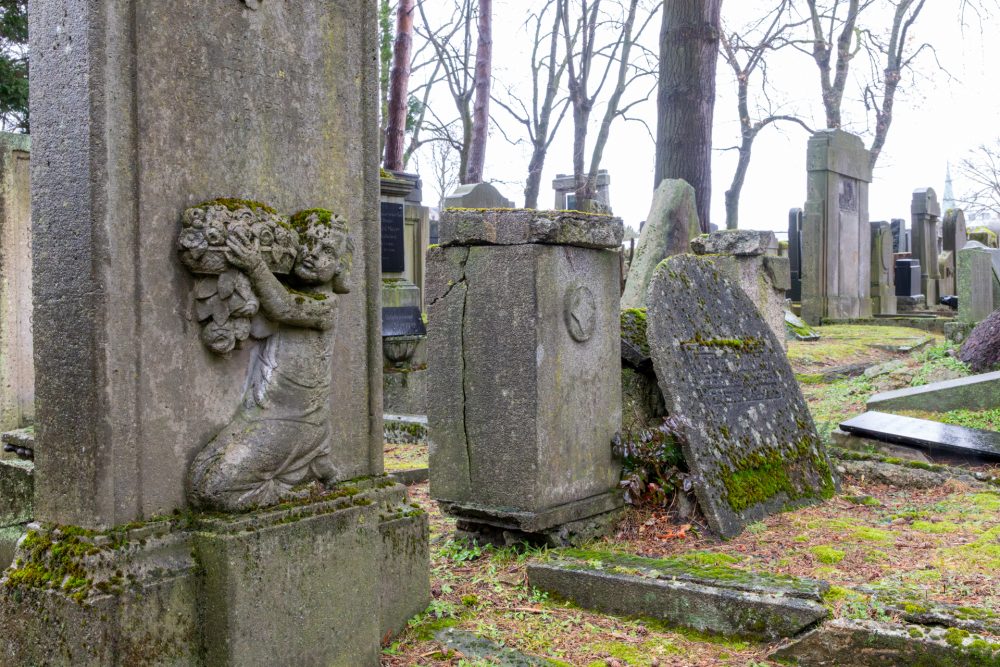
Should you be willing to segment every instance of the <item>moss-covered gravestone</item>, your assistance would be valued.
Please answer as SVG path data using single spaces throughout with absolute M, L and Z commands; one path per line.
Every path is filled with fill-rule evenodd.
M 657 269 L 650 284 L 647 334 L 653 363 L 669 413 L 683 420 L 683 454 L 695 481 L 696 496 L 711 527 L 724 537 L 736 536 L 747 525 L 785 508 L 808 504 L 833 495 L 836 484 L 825 452 L 780 343 L 747 296 L 719 272 L 708 258 L 683 255 L 666 259 Z

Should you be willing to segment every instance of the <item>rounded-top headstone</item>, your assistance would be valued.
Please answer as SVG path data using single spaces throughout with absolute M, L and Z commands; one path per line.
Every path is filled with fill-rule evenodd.
M 681 255 L 666 259 L 655 271 L 648 293 L 647 334 L 656 375 L 670 415 L 680 417 L 683 430 L 681 443 L 700 505 L 712 529 L 724 537 L 736 536 L 747 525 L 785 508 L 808 504 L 831 496 L 836 490 L 828 458 L 782 347 L 749 298 L 718 271 L 709 258 Z

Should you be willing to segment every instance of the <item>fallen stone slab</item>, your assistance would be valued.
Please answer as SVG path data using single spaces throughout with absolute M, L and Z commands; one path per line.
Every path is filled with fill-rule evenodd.
M 820 339 L 820 334 L 813 329 L 803 320 L 788 310 L 784 310 L 784 314 L 787 336 L 793 339 L 810 342 L 815 341 Z
M 909 447 L 851 434 L 836 428 L 830 435 L 830 442 L 834 445 L 847 449 L 859 452 L 876 452 L 885 456 L 924 463 L 932 463 L 922 451 Z
M 977 410 L 992 409 L 1000 405 L 1000 371 L 933 383 L 918 387 L 908 388 L 876 394 L 867 401 L 868 410 L 888 411 L 901 410 L 920 410 L 932 412 L 945 412 L 958 409 Z
M 779 649 L 771 655 L 771 659 L 787 664 L 809 667 L 920 667 L 959 665 L 964 667 L 995 666 L 1000 659 L 1000 645 L 991 643 L 983 638 L 959 629 L 928 628 L 914 625 L 908 626 L 870 621 L 856 621 L 839 619 L 824 624 Z
M 448 649 L 460 655 L 455 657 L 468 658 L 485 662 L 490 665 L 495 665 L 499 667 L 546 667 L 554 663 L 545 659 L 528 655 L 481 637 L 473 633 L 452 628 L 447 628 L 435 633 L 435 639 Z
M 583 607 L 607 613 L 660 619 L 672 625 L 690 628 L 698 631 L 768 641 L 794 636 L 826 617 L 827 609 L 817 602 L 779 593 L 756 593 L 674 579 L 662 579 L 634 574 L 625 574 L 587 568 L 581 563 L 534 563 L 528 565 L 528 581 L 531 586 L 549 592 Z
M 390 475 L 398 480 L 402 483 L 408 486 L 425 482 L 429 480 L 429 468 L 423 467 L 403 470 L 387 471 Z
M 973 460 L 1000 461 L 1000 433 L 969 428 L 875 411 L 869 411 L 840 424 L 841 430 L 860 436 L 916 448 L 928 452 L 932 455 L 958 455 Z
M 838 472 L 855 477 L 863 477 L 889 485 L 904 488 L 933 488 L 942 484 L 949 480 L 953 480 L 972 485 L 1000 486 L 1000 477 L 984 471 L 971 471 L 966 468 L 904 459 L 875 452 L 866 452 L 836 447 L 829 447 L 830 456 L 836 460 Z

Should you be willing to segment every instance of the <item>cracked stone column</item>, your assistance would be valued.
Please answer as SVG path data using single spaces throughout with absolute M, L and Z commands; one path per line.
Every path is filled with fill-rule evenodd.
M 428 258 L 430 404 L 429 408 L 431 493 L 458 520 L 458 529 L 482 540 L 502 543 L 523 539 L 562 544 L 601 533 L 623 504 L 617 486 L 621 466 L 612 458 L 612 443 L 621 425 L 619 305 L 621 220 L 606 215 L 502 209 L 446 210 L 441 222 L 442 247 L 431 249 Z

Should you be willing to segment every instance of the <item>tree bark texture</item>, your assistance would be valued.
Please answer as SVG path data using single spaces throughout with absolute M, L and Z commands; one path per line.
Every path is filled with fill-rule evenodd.
M 406 121 L 408 108 L 408 93 L 413 36 L 414 0 L 399 0 L 397 15 L 397 27 L 390 84 L 388 126 L 386 132 L 386 149 L 385 168 L 389 170 L 402 171 L 404 158 Z
M 492 42 L 492 0 L 479 0 L 478 23 L 478 41 L 475 64 L 474 86 L 475 94 L 473 111 L 471 145 L 469 151 L 468 165 L 463 183 L 480 183 L 483 179 L 489 124 L 489 109 L 491 80 Z
M 721 0 L 693 0 L 682 2 L 669 0 L 664 3 L 663 20 L 660 36 L 660 70 L 654 188 L 665 178 L 683 179 L 695 188 L 700 225 L 704 232 L 709 231 L 711 199 L 711 158 L 716 69 L 719 44 Z

